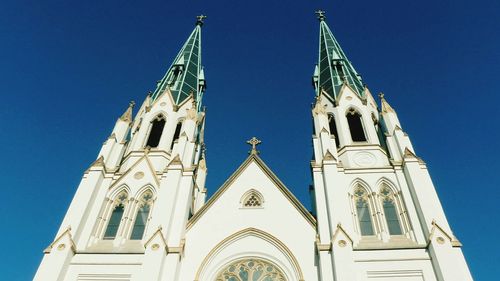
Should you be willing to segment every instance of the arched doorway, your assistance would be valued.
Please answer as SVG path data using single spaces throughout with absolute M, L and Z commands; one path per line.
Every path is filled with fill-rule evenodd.
M 267 261 L 261 259 L 253 258 L 246 259 L 241 259 L 230 263 L 222 268 L 217 275 L 215 281 L 287 281 L 281 269 L 275 265 Z

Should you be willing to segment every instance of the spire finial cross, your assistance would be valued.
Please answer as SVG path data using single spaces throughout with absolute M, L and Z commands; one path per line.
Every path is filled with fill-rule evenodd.
M 321 10 L 318 10 L 315 12 L 318 17 L 319 20 L 322 21 L 325 19 L 325 11 Z
M 259 152 L 256 148 L 256 146 L 260 144 L 262 142 L 255 137 L 252 137 L 251 139 L 246 142 L 247 143 L 252 146 L 252 150 L 248 153 L 251 154 L 259 154 Z
M 382 92 L 380 92 L 378 96 L 379 96 L 380 99 L 384 99 L 384 93 Z
M 196 17 L 197 19 L 197 20 L 196 24 L 202 26 L 204 22 L 204 19 L 208 17 L 202 14 Z
M 130 100 L 129 107 L 132 107 L 133 108 L 135 104 L 135 101 L 132 100 L 131 102 Z

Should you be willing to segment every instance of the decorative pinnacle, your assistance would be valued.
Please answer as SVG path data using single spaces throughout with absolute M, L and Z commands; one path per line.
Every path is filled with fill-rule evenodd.
M 255 137 L 252 137 L 251 139 L 246 142 L 247 143 L 252 146 L 252 150 L 248 153 L 250 154 L 254 154 L 256 155 L 260 153 L 256 148 L 256 146 L 260 144 L 262 142 Z
M 194 93 L 191 89 L 190 94 L 191 98 L 192 96 L 192 108 L 197 108 L 197 102 L 194 95 Z
M 126 122 L 131 122 L 132 120 L 132 114 L 133 108 L 135 104 L 135 102 L 134 101 L 130 101 L 129 106 L 125 112 L 122 115 L 119 119 Z
M 386 100 L 385 101 L 384 95 L 381 91 L 378 95 L 381 101 L 381 106 L 382 112 L 391 112 L 395 113 L 395 111 Z
M 318 10 L 315 12 L 318 17 L 318 18 L 320 21 L 324 21 L 325 19 L 325 11 L 322 10 Z
M 204 19 L 208 17 L 202 14 L 196 17 L 197 18 L 196 25 L 198 25 L 202 26 L 204 23 Z
M 205 143 L 201 143 L 201 154 L 203 159 L 205 159 L 205 155 L 207 150 L 206 148 L 206 144 Z

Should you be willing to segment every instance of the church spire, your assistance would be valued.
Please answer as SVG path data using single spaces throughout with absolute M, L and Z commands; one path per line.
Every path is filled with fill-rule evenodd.
M 203 70 L 201 63 L 201 28 L 206 17 L 207 16 L 201 15 L 197 17 L 196 26 L 183 46 L 176 57 L 173 63 L 168 70 L 163 78 L 158 82 L 156 90 L 151 95 L 153 101 L 161 95 L 165 90 L 169 89 L 172 95 L 173 100 L 176 105 L 179 105 L 191 95 L 193 95 L 197 102 L 198 106 L 198 111 L 201 107 L 201 101 L 205 88 L 205 82 Z
M 316 90 L 316 94 L 319 95 L 323 89 L 333 100 L 337 97 L 341 88 L 344 83 L 348 84 L 359 96 L 364 97 L 364 86 L 361 77 L 356 71 L 341 48 L 325 21 L 325 12 L 320 10 L 316 12 L 320 23 L 319 54 L 319 61 L 313 79 Z

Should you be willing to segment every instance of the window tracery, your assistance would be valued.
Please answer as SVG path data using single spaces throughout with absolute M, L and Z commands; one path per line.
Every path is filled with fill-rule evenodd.
M 250 190 L 252 191 L 248 192 L 243 196 L 242 205 L 245 208 L 255 208 L 262 207 L 263 205 L 263 199 L 261 194 L 254 190 Z
M 398 209 L 396 205 L 395 198 L 394 194 L 390 188 L 384 185 L 381 189 L 380 194 L 381 201 L 384 213 L 385 219 L 387 224 L 389 235 L 403 235 L 402 230 L 399 218 Z
M 153 203 L 153 194 L 149 189 L 143 193 L 138 201 L 137 206 L 137 212 L 131 234 L 130 239 L 133 240 L 140 240 L 143 238 L 147 223 L 149 219 L 150 210 Z
M 217 276 L 216 281 L 286 281 L 286 277 L 278 267 L 266 261 L 258 259 L 247 259 L 234 262 L 225 267 Z
M 353 195 L 355 210 L 356 208 L 356 215 L 359 226 L 360 233 L 362 236 L 366 236 L 375 235 L 374 230 L 370 205 L 368 192 L 362 187 L 358 186 L 355 190 Z
M 124 210 L 128 200 L 128 193 L 123 189 L 116 197 L 113 201 L 112 211 L 104 234 L 103 239 L 114 239 L 116 236 L 121 223 L 124 212 Z

